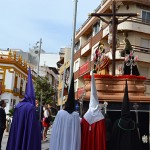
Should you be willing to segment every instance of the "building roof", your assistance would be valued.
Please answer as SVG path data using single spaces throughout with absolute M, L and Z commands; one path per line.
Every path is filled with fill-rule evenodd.
M 58 75 L 59 74 L 57 69 L 54 67 L 47 67 L 54 72 L 54 73 Z

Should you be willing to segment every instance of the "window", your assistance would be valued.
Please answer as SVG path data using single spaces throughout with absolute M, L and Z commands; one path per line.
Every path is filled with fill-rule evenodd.
M 23 84 L 23 79 L 21 79 L 20 86 L 20 95 L 23 95 L 23 90 L 22 92 Z
M 75 45 L 75 52 L 79 50 L 80 48 L 80 41 L 78 41 Z
M 14 88 L 17 88 L 18 80 L 18 76 L 15 76 Z
M 3 74 L 0 74 L 0 80 L 3 79 Z
M 79 61 L 76 61 L 75 64 L 74 68 L 74 72 L 76 72 L 79 68 Z
M 70 69 L 68 68 L 66 69 L 65 82 L 65 87 L 66 89 L 69 85 L 69 81 L 70 73 Z
M 93 27 L 93 36 L 94 36 L 99 32 L 100 24 L 99 22 L 98 22 L 94 24 Z
M 142 21 L 146 23 L 150 23 L 150 11 L 147 11 L 143 10 L 142 13 Z
M 145 39 L 141 38 L 141 47 L 148 48 L 150 47 L 150 39 Z
M 74 89 L 76 93 L 77 90 L 77 81 L 75 81 L 74 84 Z

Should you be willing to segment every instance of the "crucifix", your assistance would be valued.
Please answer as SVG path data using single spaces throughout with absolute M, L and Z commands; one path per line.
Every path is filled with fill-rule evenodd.
M 116 4 L 115 0 L 112 0 L 112 13 L 92 13 L 90 14 L 91 18 L 93 16 L 100 18 L 102 21 L 111 26 L 112 30 L 112 75 L 115 75 L 115 60 L 116 46 L 117 42 L 116 38 L 117 28 L 118 24 L 119 24 L 125 21 L 129 18 L 131 17 L 135 17 L 139 15 L 136 13 L 116 13 Z M 111 17 L 111 20 L 109 21 L 101 17 Z M 127 17 L 122 20 L 118 20 L 118 17 Z

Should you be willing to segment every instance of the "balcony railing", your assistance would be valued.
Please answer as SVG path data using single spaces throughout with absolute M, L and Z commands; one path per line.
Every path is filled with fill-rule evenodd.
M 80 76 L 86 73 L 90 70 L 90 65 L 91 67 L 90 62 L 86 62 L 86 63 L 82 65 L 79 69 L 79 74 Z
M 74 55 L 74 61 L 78 59 L 80 57 L 81 53 L 81 47 Z
M 150 53 L 150 48 L 138 46 L 136 45 L 132 45 L 133 50 L 135 51 L 147 53 Z M 121 44 L 119 48 L 116 49 L 118 50 L 123 50 L 125 46 L 125 44 Z
M 133 50 L 143 52 L 150 53 L 150 48 L 142 47 L 134 45 L 132 45 L 133 49 Z
M 16 63 L 16 64 L 21 66 L 26 69 L 27 69 L 28 65 L 26 61 L 27 60 L 23 60 L 21 55 L 18 55 L 18 57 L 15 51 L 14 52 L 10 51 L 9 50 L 8 54 L 0 54 L 0 61 L 3 62 L 3 61 L 6 62 L 4 61 L 9 60 L 10 63 Z

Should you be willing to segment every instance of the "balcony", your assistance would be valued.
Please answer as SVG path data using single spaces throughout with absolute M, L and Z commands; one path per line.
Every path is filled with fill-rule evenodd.
M 133 49 L 133 51 L 138 52 L 145 53 L 149 54 L 147 53 L 150 53 L 150 48 L 139 46 L 135 45 L 131 45 Z M 124 50 L 125 44 L 120 44 L 120 47 L 116 49 L 120 51 L 123 50 Z
M 137 18 L 131 18 L 126 21 L 118 25 L 118 30 L 122 30 L 120 31 L 124 30 L 135 31 L 137 32 L 148 33 L 146 32 L 150 30 L 150 25 L 149 27 L 150 24 L 147 20 L 147 22 L 141 19 L 142 18 L 135 19 Z
M 89 39 L 84 45 L 82 49 L 81 50 L 81 56 L 86 56 L 90 55 L 90 51 L 91 47 L 90 40 L 92 39 Z
M 79 49 L 74 55 L 74 61 L 75 61 L 79 58 L 80 58 L 81 53 L 81 49 Z
M 138 57 L 138 61 L 147 62 L 149 63 L 150 52 L 150 48 L 138 46 L 136 45 L 132 45 L 133 50 L 135 55 L 139 56 Z M 121 52 L 121 51 L 125 51 L 124 50 L 125 45 L 123 44 L 121 44 L 119 48 L 116 49 Z M 119 56 L 120 58 L 120 55 Z
M 134 45 L 132 45 L 134 51 L 136 51 L 146 53 L 150 53 L 150 48 L 143 47 Z
M 79 69 L 79 76 L 81 76 L 85 74 L 90 71 L 91 67 L 91 62 L 86 62 L 86 63 L 82 65 Z

